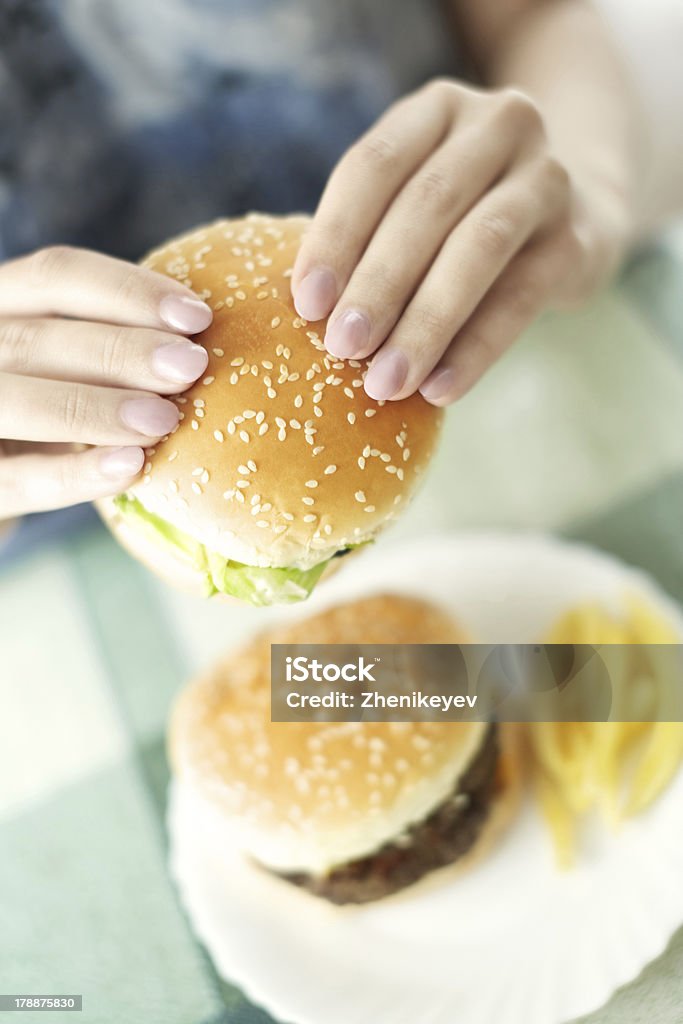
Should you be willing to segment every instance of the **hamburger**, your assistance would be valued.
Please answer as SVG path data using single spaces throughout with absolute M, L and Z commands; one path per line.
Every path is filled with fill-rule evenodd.
M 370 399 L 363 387 L 368 362 L 333 358 L 324 347 L 325 322 L 308 323 L 295 313 L 288 281 L 307 220 L 303 215 L 281 218 L 252 214 L 242 219 L 217 221 L 168 242 L 148 256 L 143 265 L 181 281 L 212 307 L 215 316 L 209 328 L 193 339 L 206 347 L 210 361 L 204 376 L 177 399 L 182 417 L 177 429 L 149 451 L 142 476 L 125 494 L 98 502 L 101 513 L 122 544 L 165 579 L 208 595 L 221 593 L 259 605 L 304 600 L 334 559 L 369 542 L 405 507 L 434 450 L 443 413 L 417 394 L 396 403 Z
M 390 895 L 455 862 L 468 865 L 494 842 L 515 809 L 520 783 L 512 727 L 485 723 L 270 721 L 270 647 L 272 643 L 420 643 L 459 643 L 465 638 L 454 622 L 439 608 L 409 597 L 378 595 L 332 607 L 303 621 L 266 631 L 193 684 L 179 698 L 172 716 L 169 738 L 170 761 L 178 782 L 212 818 L 213 834 L 238 847 L 264 869 L 333 903 L 364 903 Z

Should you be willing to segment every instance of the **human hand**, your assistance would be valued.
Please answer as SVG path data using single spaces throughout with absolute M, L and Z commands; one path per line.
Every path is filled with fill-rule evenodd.
M 211 323 L 212 311 L 183 285 L 158 273 L 86 250 L 55 246 L 0 265 L 0 518 L 63 506 L 119 492 L 127 487 L 144 466 L 144 449 L 174 430 L 180 412 L 174 403 L 159 396 L 182 392 L 205 371 L 209 359 L 205 349 L 180 335 L 199 333 Z M 82 444 L 95 447 L 77 451 Z
M 375 353 L 364 386 L 375 399 L 402 399 L 418 389 L 432 403 L 443 406 L 463 396 L 544 307 L 570 305 L 583 300 L 616 268 L 626 243 L 620 197 L 580 170 L 574 173 L 554 156 L 538 108 L 517 90 L 481 90 L 439 79 L 398 102 L 345 154 L 331 176 L 299 254 L 292 275 L 292 291 L 298 313 L 311 322 L 330 315 L 324 343 L 339 358 L 365 358 Z

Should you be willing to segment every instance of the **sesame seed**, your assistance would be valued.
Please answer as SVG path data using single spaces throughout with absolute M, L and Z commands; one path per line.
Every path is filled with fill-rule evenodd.
M 369 418 L 375 415 L 377 410 L 373 409 L 367 409 L 365 412 L 365 416 Z
M 286 426 L 286 422 L 282 417 L 276 416 L 275 419 L 276 425 L 281 428 L 287 427 Z
M 284 428 L 280 428 L 278 432 L 278 440 L 283 442 L 286 438 L 286 432 Z
M 370 454 L 372 457 L 376 457 L 380 455 L 379 449 L 375 448 L 371 448 L 370 450 Z
M 191 486 L 194 493 L 199 495 L 203 494 L 201 486 L 195 481 L 194 481 Z
M 234 495 L 236 499 L 239 503 L 244 503 L 244 497 L 240 489 L 239 491 L 234 492 Z
M 373 505 L 369 505 L 365 506 L 364 511 L 369 513 L 375 511 L 375 506 Z
M 256 415 L 256 422 L 257 424 L 261 424 L 265 418 L 265 414 L 263 410 L 260 410 Z
M 258 432 L 259 436 L 263 436 L 268 430 L 270 426 L 266 423 L 262 423 L 259 427 L 259 428 Z
M 243 475 L 248 475 L 250 471 L 249 470 L 246 465 L 239 465 L 238 468 L 238 472 Z
M 236 487 L 239 488 L 246 488 L 250 486 L 250 481 L 242 479 L 241 479 L 236 482 Z
M 272 387 L 268 387 L 267 391 L 268 397 L 272 399 L 276 397 L 276 391 Z
M 239 434 L 240 438 L 244 443 L 248 443 L 250 439 L 250 437 L 247 431 L 245 430 L 240 430 Z
M 410 456 L 410 449 L 406 447 L 403 451 L 403 461 L 405 462 L 409 460 Z
M 404 472 L 402 468 L 398 468 L 400 469 L 397 469 L 397 478 L 401 481 L 405 480 L 404 479 Z
M 344 387 L 344 394 L 348 397 L 354 400 L 355 396 L 355 395 L 352 389 L 348 387 Z
M 191 426 L 193 430 L 198 430 L 199 426 L 199 423 L 194 418 L 191 423 Z
M 262 300 L 268 297 L 268 292 L 263 290 L 258 292 L 256 296 L 257 300 Z
M 256 464 L 253 460 L 249 459 L 247 463 L 248 467 L 252 472 L 256 472 L 257 468 Z
M 318 481 L 314 480 L 309 480 L 305 482 L 305 486 L 312 489 L 317 487 L 318 485 Z
M 294 404 L 295 408 L 301 408 L 303 404 L 303 399 L 301 394 L 297 394 L 294 400 Z
M 276 534 L 282 534 L 288 528 L 283 524 L 279 524 L 273 527 L 273 532 Z
M 241 376 L 248 374 L 250 371 L 250 365 L 246 363 L 240 367 L 239 374 Z
M 308 496 L 301 499 L 304 504 L 309 505 L 313 505 L 315 502 L 313 498 L 309 496 Z
M 400 435 L 396 435 L 395 440 L 397 444 L 400 448 L 404 448 L 404 441 L 403 439 Z
M 358 461 L 358 465 L 361 470 L 365 469 L 366 462 L 365 458 L 362 456 L 360 456 L 357 461 Z
M 315 407 L 314 405 L 314 414 L 318 417 L 322 417 L 323 413 L 322 409 L 320 409 L 320 407 L 316 405 Z
M 256 417 L 256 413 L 255 411 L 250 409 L 247 409 L 243 411 L 243 418 L 248 419 Z
M 325 469 L 324 472 L 326 475 L 330 475 L 336 472 L 337 466 L 333 464 L 329 464 Z
M 205 418 L 204 417 L 205 413 L 203 409 L 198 407 L 195 411 L 195 416 L 199 419 Z
M 209 385 L 215 381 L 215 376 L 210 375 L 205 378 L 204 378 L 202 383 L 206 386 Z
M 244 358 L 242 357 L 237 357 L 232 360 L 231 361 L 230 365 L 234 367 L 238 367 L 242 365 L 244 362 Z
M 330 535 L 332 532 L 332 527 L 330 524 L 326 524 L 323 529 L 326 535 Z
M 347 415 L 347 419 L 348 421 L 351 425 L 355 424 L 356 418 L 355 413 L 351 412 L 350 411 Z
M 294 429 L 301 429 L 301 424 L 298 420 L 294 419 L 290 419 L 290 426 Z
M 380 457 L 380 460 L 386 463 L 391 461 L 391 456 L 387 453 L 381 453 L 379 457 Z
M 363 456 L 366 458 L 370 456 L 372 450 L 370 445 L 366 445 L 363 450 Z
M 271 328 L 274 329 L 278 327 L 281 323 L 281 318 L 277 316 L 271 320 Z
M 386 471 L 391 474 L 395 474 L 397 473 L 397 469 L 398 468 L 393 465 L 388 465 L 384 467 Z
M 215 356 L 219 357 L 219 358 L 224 356 L 224 350 L 220 348 L 213 348 L 212 351 Z
M 230 383 L 233 385 L 237 384 L 239 378 L 237 373 L 233 372 L 230 377 Z
M 263 360 L 262 363 L 263 368 L 268 370 L 272 370 L 273 368 L 273 364 L 272 362 L 267 360 Z
M 235 425 L 233 421 L 230 421 L 227 425 L 227 430 L 229 435 L 233 435 L 234 434 L 236 429 Z
M 290 522 L 294 520 L 294 516 L 290 513 L 286 512 L 282 512 L 282 517 L 286 520 Z
M 204 408 L 206 404 L 204 400 L 199 398 L 197 398 L 193 400 L 193 405 L 197 408 Z
M 308 514 L 303 517 L 303 521 L 306 523 L 311 523 L 315 521 L 316 521 L 316 515 L 312 514 Z
M 360 503 L 365 503 L 366 497 L 364 491 L 360 490 L 355 493 L 355 499 Z
M 246 298 L 246 294 L 243 290 L 239 290 L 235 292 L 235 296 L 240 300 L 245 300 Z
M 208 470 L 204 470 L 200 479 L 201 479 L 201 483 L 205 485 L 209 482 L 210 476 Z

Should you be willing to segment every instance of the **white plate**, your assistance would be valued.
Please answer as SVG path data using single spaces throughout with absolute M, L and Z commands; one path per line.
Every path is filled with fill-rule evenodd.
M 394 897 L 362 907 L 335 907 L 265 873 L 242 858 L 231 843 L 229 830 L 215 819 L 213 810 L 175 783 L 170 802 L 171 867 L 195 929 L 223 976 L 241 986 L 251 999 L 288 1024 L 332 1024 L 559 1024 L 596 1009 L 662 951 L 683 917 L 683 776 L 682 772 L 657 803 L 614 835 L 597 826 L 584 843 L 577 868 L 565 874 L 556 869 L 547 831 L 530 801 L 496 850 L 468 874 L 446 868 Z M 617 608 L 625 592 L 637 592 L 660 607 L 683 633 L 681 611 L 646 576 L 587 548 L 530 535 L 467 534 L 378 549 L 351 562 L 305 608 L 285 613 L 302 615 L 349 597 L 385 590 L 421 595 L 447 604 L 479 642 L 535 642 L 559 613 L 577 601 L 591 596 Z

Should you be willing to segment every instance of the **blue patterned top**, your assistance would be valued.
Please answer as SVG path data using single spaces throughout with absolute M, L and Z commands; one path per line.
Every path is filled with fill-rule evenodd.
M 344 150 L 394 98 L 436 74 L 454 71 L 454 46 L 437 0 L 0 0 L 0 259 L 56 242 L 92 247 L 133 259 L 161 240 L 208 218 L 260 208 L 275 212 L 312 209 L 333 165 Z

